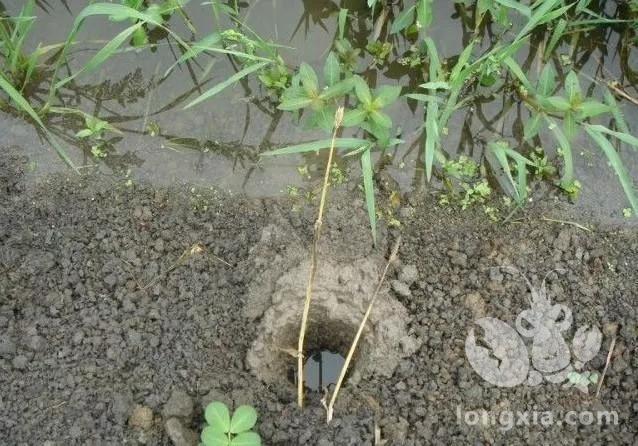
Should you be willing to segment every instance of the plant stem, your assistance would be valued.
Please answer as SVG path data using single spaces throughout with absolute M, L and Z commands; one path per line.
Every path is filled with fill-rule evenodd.
M 399 236 L 395 243 L 389 258 L 372 297 L 353 341 L 340 373 L 339 377 L 327 408 L 327 423 L 329 424 L 332 419 L 334 406 L 336 399 L 357 346 L 359 340 L 377 297 L 382 286 L 390 266 L 395 261 L 401 242 L 401 237 Z
M 326 167 L 317 220 L 314 225 L 314 235 L 311 250 L 311 262 L 307 285 L 304 305 L 298 341 L 297 357 L 298 361 L 297 397 L 299 407 L 302 408 L 304 395 L 303 390 L 304 381 L 303 368 L 303 357 L 305 335 L 312 294 L 312 290 L 315 278 L 317 266 L 317 250 L 322 224 L 323 214 L 328 186 L 337 133 L 342 123 L 344 111 L 344 107 L 339 107 L 335 114 L 334 127 L 329 155 Z

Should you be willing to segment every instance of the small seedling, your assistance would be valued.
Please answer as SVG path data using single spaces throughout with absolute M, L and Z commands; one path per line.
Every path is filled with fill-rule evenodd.
M 89 138 L 98 140 L 102 140 L 104 136 L 104 131 L 110 131 L 116 133 L 121 133 L 120 131 L 111 125 L 109 123 L 94 116 L 88 115 L 84 115 L 85 121 L 85 128 L 77 132 L 75 136 L 80 139 Z
M 596 372 L 591 372 L 587 371 L 581 372 L 573 371 L 568 374 L 568 380 L 571 385 L 576 387 L 583 392 L 587 394 L 587 387 L 591 384 L 597 385 L 599 378 L 599 374 Z
M 203 430 L 201 434 L 202 446 L 261 446 L 261 439 L 259 434 L 250 430 L 255 426 L 257 419 L 257 413 L 253 407 L 246 405 L 239 406 L 235 411 L 231 417 L 228 407 L 223 402 L 212 402 L 205 408 L 205 417 L 207 425 Z
M 370 42 L 366 47 L 366 49 L 373 57 L 374 64 L 379 65 L 383 65 L 386 61 L 392 50 L 393 46 L 390 42 L 384 42 L 376 41 L 374 42 Z

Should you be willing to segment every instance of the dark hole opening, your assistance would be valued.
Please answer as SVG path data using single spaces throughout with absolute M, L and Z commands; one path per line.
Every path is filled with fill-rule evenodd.
M 337 382 L 339 376 L 342 368 L 345 362 L 345 358 L 339 353 L 328 350 L 311 351 L 304 364 L 304 371 L 305 387 L 310 390 L 315 391 L 319 391 Z M 288 374 L 289 380 L 296 384 L 297 380 L 297 368 L 291 367 Z

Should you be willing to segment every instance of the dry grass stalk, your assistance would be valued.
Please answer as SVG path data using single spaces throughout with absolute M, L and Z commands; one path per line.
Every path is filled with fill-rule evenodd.
M 598 383 L 597 389 L 596 392 L 595 397 L 598 398 L 603 382 L 604 379 L 608 369 L 615 346 L 616 341 L 616 337 L 614 337 L 611 342 L 602 375 Z
M 303 369 L 303 355 L 305 336 L 312 294 L 312 290 L 315 278 L 317 266 L 317 250 L 323 219 L 323 214 L 329 182 L 329 177 L 332 164 L 337 133 L 342 123 L 344 111 L 343 107 L 339 107 L 336 112 L 334 121 L 332 139 L 331 145 L 325 172 L 317 220 L 315 221 L 313 242 L 311 249 L 311 263 L 306 290 L 306 294 L 303 311 L 298 341 L 297 355 L 298 361 L 297 381 L 298 387 L 298 403 L 299 407 L 303 407 L 303 400 L 304 396 L 303 389 L 304 382 Z
M 366 323 L 371 313 L 374 304 L 377 298 L 390 266 L 396 259 L 401 242 L 401 236 L 396 241 L 373 295 L 358 329 L 342 368 L 333 393 L 327 408 L 327 423 L 331 422 L 333 415 L 334 405 L 348 368 L 353 356 Z

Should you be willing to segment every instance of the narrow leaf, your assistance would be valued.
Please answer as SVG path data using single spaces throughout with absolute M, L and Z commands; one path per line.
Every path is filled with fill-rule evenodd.
M 524 140 L 528 141 L 529 140 L 537 135 L 540 127 L 540 123 L 542 117 L 540 113 L 533 113 L 530 119 L 527 120 L 524 127 Z
M 392 122 L 390 117 L 384 113 L 375 110 L 370 113 L 370 118 L 379 126 L 388 129 L 392 127 Z
M 338 19 L 339 39 L 344 39 L 346 20 L 347 22 L 348 9 L 344 8 L 341 8 L 339 12 Z
M 556 76 L 556 72 L 554 68 L 552 63 L 547 63 L 543 69 L 539 78 L 537 86 L 537 93 L 542 96 L 548 96 L 553 93 L 556 87 L 556 83 L 555 80 Z
M 302 108 L 306 107 L 312 103 L 313 99 L 309 97 L 306 92 L 302 87 L 296 86 L 292 86 L 287 88 L 282 95 L 281 102 L 277 109 L 288 111 L 293 111 Z
M 269 156 L 308 152 L 322 150 L 330 147 L 332 139 L 325 139 L 286 147 L 261 154 L 261 156 Z M 344 149 L 352 149 L 360 147 L 360 146 L 368 143 L 367 140 L 355 138 L 335 138 L 335 148 Z
M 635 137 L 627 133 L 617 132 L 618 131 L 613 131 L 603 126 L 599 125 L 588 125 L 588 127 L 597 132 L 601 132 L 606 133 L 617 138 L 633 147 L 634 149 L 638 149 L 638 138 Z
M 376 235 L 376 215 L 374 191 L 373 178 L 373 170 L 371 160 L 371 148 L 362 153 L 361 160 L 364 189 L 366 203 L 373 240 L 373 242 L 376 246 L 377 240 Z
M 351 91 L 354 85 L 354 78 L 351 77 L 338 82 L 331 86 L 323 90 L 319 96 L 325 100 L 331 99 L 343 96 Z
M 607 113 L 611 111 L 610 107 L 608 105 L 601 103 L 597 101 L 592 100 L 583 102 L 578 108 L 578 115 L 580 120 L 582 120 L 597 116 L 601 114 Z
M 344 115 L 343 122 L 343 127 L 349 127 L 356 126 L 362 123 L 366 119 L 368 112 L 360 108 L 357 108 L 352 110 L 347 111 Z
M 318 81 L 317 76 L 315 72 L 311 66 L 304 62 L 302 62 L 299 68 L 299 71 L 301 82 L 308 95 L 317 94 L 318 90 Z
M 185 106 L 184 109 L 187 109 L 215 95 L 229 86 L 245 77 L 246 76 L 262 68 L 268 64 L 268 62 L 261 62 L 249 66 L 234 74 L 224 81 L 218 84 L 214 87 L 207 91 Z
M 638 200 L 632 180 L 627 171 L 623 163 L 615 149 L 607 139 L 592 126 L 585 126 L 586 131 L 599 146 L 605 154 L 618 177 L 622 187 L 633 210 L 635 215 L 638 215 Z
M 433 101 L 427 102 L 426 113 L 426 131 L 424 149 L 425 147 L 425 159 L 426 175 L 427 181 L 430 181 L 435 153 L 439 144 L 439 137 L 440 139 L 438 124 L 438 104 Z
M 39 116 L 24 97 L 18 92 L 4 76 L 0 72 L 0 88 L 5 91 L 8 96 L 17 104 L 20 109 L 28 114 L 40 127 L 47 137 L 48 140 L 65 163 L 75 170 L 78 173 L 80 173 L 69 157 L 65 150 L 61 145 L 57 143 L 53 135 L 51 134 L 42 121 Z
M 394 34 L 399 32 L 406 28 L 414 22 L 415 5 L 408 8 L 403 10 L 395 19 L 392 24 L 390 28 L 390 33 Z
M 393 86 L 385 85 L 380 87 L 376 90 L 376 94 L 375 103 L 381 108 L 385 107 L 395 102 L 399 96 L 401 92 L 401 86 Z
M 552 119 L 545 115 L 545 119 L 548 123 L 548 127 L 553 133 L 560 146 L 564 162 L 564 168 L 563 175 L 561 179 L 561 184 L 567 184 L 572 182 L 573 178 L 573 157 L 571 145 L 561 130 Z
M 447 82 L 443 81 L 432 81 L 422 84 L 420 84 L 419 87 L 427 89 L 433 89 L 431 90 L 442 89 L 449 90 L 450 86 Z
M 338 82 L 340 77 L 340 69 L 339 62 L 335 54 L 331 51 L 327 57 L 325 62 L 324 69 L 324 77 L 325 81 L 328 86 L 332 86 Z
M 56 89 L 58 89 L 62 86 L 75 78 L 79 75 L 85 72 L 90 72 L 100 66 L 105 61 L 116 53 L 117 49 L 126 41 L 130 38 L 132 34 L 142 26 L 143 22 L 139 22 L 122 31 L 97 52 L 89 62 L 82 68 L 66 78 L 59 81 L 56 85 Z
M 364 79 L 359 76 L 354 76 L 354 82 L 355 92 L 357 97 L 362 103 L 366 105 L 370 105 L 372 101 L 372 96 L 369 88 L 367 84 Z

